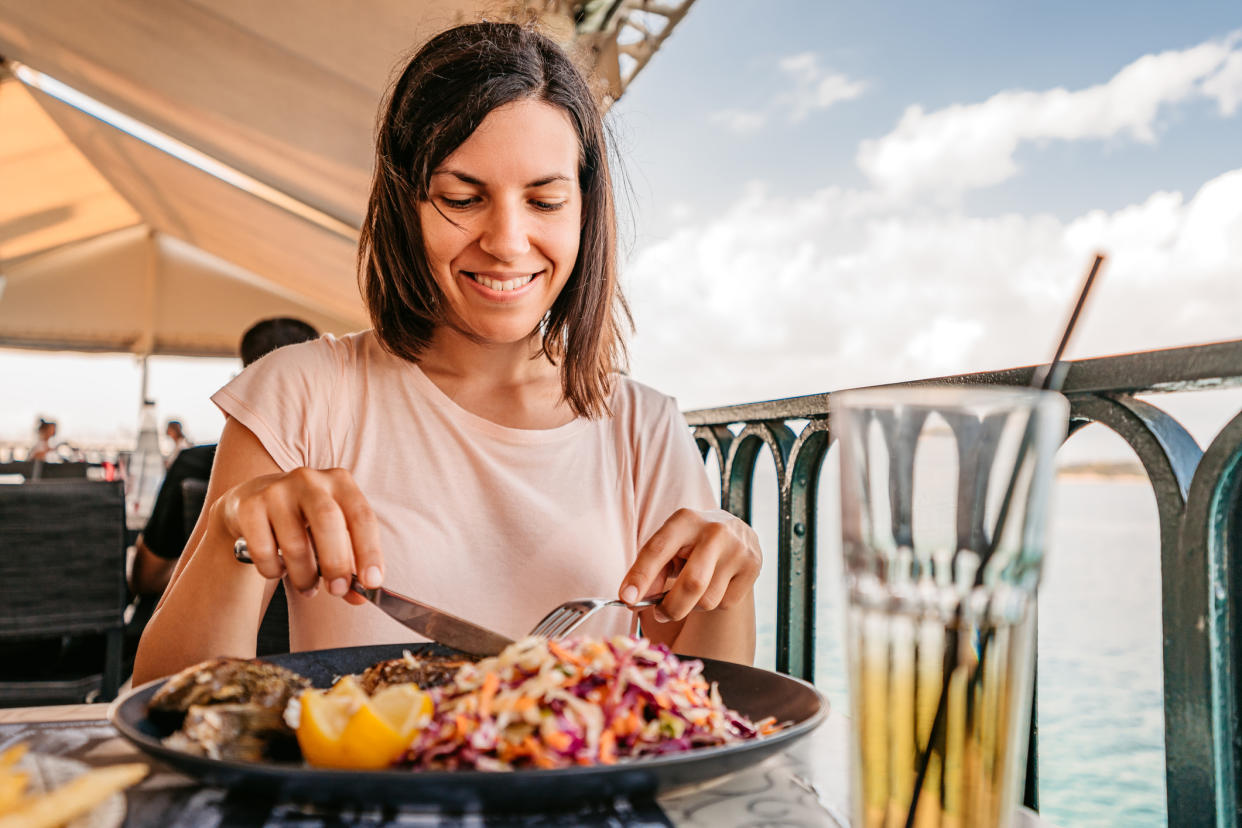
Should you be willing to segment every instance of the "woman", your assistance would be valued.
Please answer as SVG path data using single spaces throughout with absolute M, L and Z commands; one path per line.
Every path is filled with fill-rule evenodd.
M 28 454 L 29 460 L 42 461 L 54 457 L 55 453 L 52 441 L 57 432 L 57 424 L 40 417 L 36 426 L 36 440 Z
M 134 681 L 146 681 L 211 656 L 253 654 L 256 628 L 278 577 L 287 582 L 293 650 L 410 640 L 411 633 L 348 590 L 351 572 L 369 587 L 383 584 L 513 637 L 521 636 L 550 608 L 569 598 L 616 594 L 628 601 L 668 588 L 661 606 L 642 612 L 643 633 L 684 653 L 750 662 L 754 646 L 753 584 L 761 564 L 757 538 L 748 525 L 716 507 L 698 453 L 674 401 L 620 375 L 628 313 L 616 282 L 614 211 L 602 124 L 585 80 L 553 41 L 513 24 L 484 23 L 455 28 L 435 37 L 411 60 L 392 91 L 379 129 L 375 178 L 360 243 L 360 278 L 374 329 L 287 347 L 252 366 L 212 398 L 227 415 L 202 516 L 139 648 Z M 630 615 L 622 611 L 589 629 L 594 635 L 629 631 Z M 236 538 L 246 538 L 255 566 L 237 564 L 231 550 Z

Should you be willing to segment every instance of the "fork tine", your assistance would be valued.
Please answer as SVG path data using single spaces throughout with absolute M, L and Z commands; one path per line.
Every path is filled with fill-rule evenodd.
M 557 634 L 555 637 L 562 638 L 568 635 L 582 625 L 588 618 L 596 613 L 605 604 L 600 603 L 587 607 L 580 607 L 575 617 L 569 620 Z
M 556 638 L 563 635 L 562 629 L 567 623 L 573 624 L 576 618 L 580 616 L 580 611 L 575 608 L 562 606 L 555 609 L 541 620 L 532 631 L 531 635 L 548 638 Z
M 546 637 L 550 639 L 557 639 L 562 638 L 578 626 L 585 617 L 586 613 L 578 611 L 568 615 L 560 620 L 562 621 L 549 631 Z

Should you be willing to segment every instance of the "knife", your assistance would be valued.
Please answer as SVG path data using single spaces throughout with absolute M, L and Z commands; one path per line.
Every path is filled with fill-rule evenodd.
M 399 593 L 382 587 L 371 589 L 364 586 L 355 575 L 351 577 L 351 589 L 403 625 L 433 641 L 474 656 L 494 656 L 514 641 L 505 636 Z M 242 563 L 253 564 L 244 538 L 238 538 L 234 546 L 234 557 Z

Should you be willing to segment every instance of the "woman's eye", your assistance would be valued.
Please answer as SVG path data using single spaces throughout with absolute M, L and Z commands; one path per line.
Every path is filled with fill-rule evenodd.
M 454 198 L 446 196 L 441 196 L 440 201 L 447 207 L 453 209 L 463 209 L 470 206 L 476 202 L 476 197 Z
M 531 204 L 540 210 L 550 212 L 558 210 L 564 206 L 565 202 L 552 202 L 536 199 L 532 199 Z

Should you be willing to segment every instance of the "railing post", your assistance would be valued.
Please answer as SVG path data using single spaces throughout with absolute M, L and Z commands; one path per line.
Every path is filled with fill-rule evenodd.
M 785 473 L 780 480 L 780 510 L 779 553 L 787 562 L 788 579 L 780 582 L 778 589 L 785 593 L 788 622 L 785 671 L 804 680 L 813 681 L 815 668 L 815 645 L 817 638 L 815 623 L 817 576 L 818 567 L 816 541 L 818 524 L 817 495 L 823 460 L 830 443 L 827 420 L 809 421 L 792 445 Z
M 1218 828 L 1236 828 L 1242 821 L 1242 797 L 1238 777 L 1242 770 L 1242 691 L 1242 614 L 1235 603 L 1242 598 L 1242 484 L 1242 413 L 1238 414 L 1218 435 L 1203 456 L 1190 487 L 1178 545 L 1179 556 L 1189 570 L 1193 567 L 1195 585 L 1202 590 L 1204 605 L 1194 627 L 1204 635 L 1203 658 L 1178 667 L 1195 670 L 1197 681 L 1210 681 L 1209 704 L 1188 711 L 1207 732 L 1209 756 L 1194 755 L 1194 764 L 1174 766 L 1169 760 L 1169 823 L 1183 824 L 1181 813 L 1202 811 L 1202 818 L 1193 822 Z M 1206 812 L 1210 801 L 1215 809 L 1214 819 Z
M 1178 543 L 1188 491 L 1202 452 L 1183 426 L 1159 408 L 1125 395 L 1087 395 L 1071 397 L 1071 419 L 1099 422 L 1116 432 L 1134 449 L 1147 474 L 1155 495 L 1160 529 L 1166 772 L 1166 794 L 1170 825 L 1214 827 L 1211 787 L 1212 739 L 1209 729 L 1211 694 L 1208 684 L 1209 641 L 1204 620 L 1207 608 L 1206 563 Z

